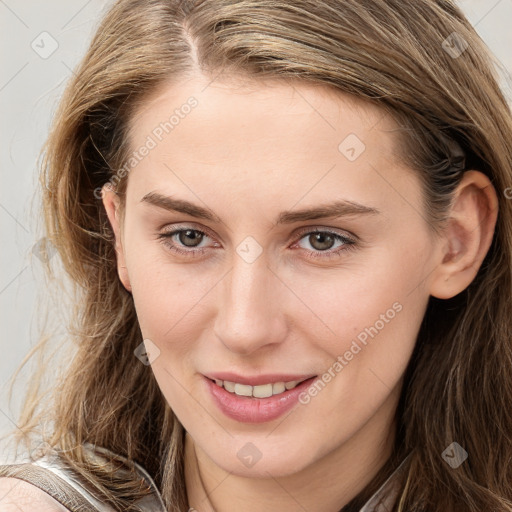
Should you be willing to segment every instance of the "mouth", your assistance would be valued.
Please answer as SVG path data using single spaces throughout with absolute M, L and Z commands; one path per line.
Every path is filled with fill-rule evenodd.
M 208 379 L 221 388 L 232 394 L 242 397 L 267 398 L 274 396 L 280 395 L 295 388 L 303 382 L 315 377 L 306 377 L 301 380 L 280 381 L 257 385 L 251 385 L 227 380 L 215 379 Z
M 206 387 L 213 402 L 224 415 L 233 420 L 244 423 L 262 423 L 274 420 L 283 415 L 298 404 L 300 395 L 316 380 L 318 376 L 290 375 L 264 375 L 253 377 L 246 377 L 229 373 L 219 373 L 214 375 L 203 376 Z

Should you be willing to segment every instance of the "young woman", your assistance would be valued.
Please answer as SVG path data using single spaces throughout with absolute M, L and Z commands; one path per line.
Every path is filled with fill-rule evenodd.
M 293 512 L 382 511 L 512 511 L 512 284 L 512 146 L 512 116 L 497 83 L 489 53 L 459 9 L 449 0 L 364 0 L 229 1 L 119 0 L 106 16 L 62 100 L 47 144 L 41 181 L 48 235 L 76 289 L 76 316 L 69 331 L 77 347 L 48 403 L 34 393 L 28 397 L 19 428 L 36 439 L 37 425 L 52 425 L 43 432 L 44 451 L 33 451 L 28 463 L 4 465 L 1 470 L 2 510 L 96 510 Z

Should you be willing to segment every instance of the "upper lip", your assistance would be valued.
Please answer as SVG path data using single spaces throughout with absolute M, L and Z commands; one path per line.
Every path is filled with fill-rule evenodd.
M 204 376 L 212 380 L 219 380 L 237 383 L 254 386 L 262 385 L 270 383 L 273 384 L 279 382 L 288 382 L 295 381 L 300 382 L 316 376 L 311 374 L 266 374 L 250 376 L 237 374 L 232 372 L 211 372 L 213 373 L 204 374 Z

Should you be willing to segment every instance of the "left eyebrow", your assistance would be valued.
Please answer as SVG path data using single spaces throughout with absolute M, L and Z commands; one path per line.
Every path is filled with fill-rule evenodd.
M 381 213 L 378 209 L 360 204 L 355 202 L 344 200 L 337 201 L 316 207 L 301 210 L 289 211 L 284 211 L 279 214 L 277 224 L 287 224 L 302 221 L 326 218 L 333 218 L 356 215 L 375 215 Z
M 334 202 L 307 209 L 283 211 L 279 213 L 276 224 L 289 224 L 302 221 L 326 218 L 335 218 L 344 216 L 365 215 L 375 215 L 381 213 L 378 209 L 347 200 L 339 200 Z M 171 211 L 178 212 L 198 218 L 216 222 L 222 222 L 221 219 L 210 210 L 194 204 L 188 201 L 163 195 L 153 191 L 145 195 L 140 202 L 148 203 L 166 210 Z

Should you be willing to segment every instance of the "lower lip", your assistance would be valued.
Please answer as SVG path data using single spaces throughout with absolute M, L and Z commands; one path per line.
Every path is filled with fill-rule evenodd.
M 205 377 L 205 380 L 214 402 L 225 415 L 237 421 L 247 423 L 261 423 L 271 421 L 281 416 L 287 412 L 297 404 L 299 396 L 317 377 L 316 376 L 304 381 L 291 390 L 287 390 L 280 394 L 265 398 L 243 397 L 227 391 L 209 379 Z

